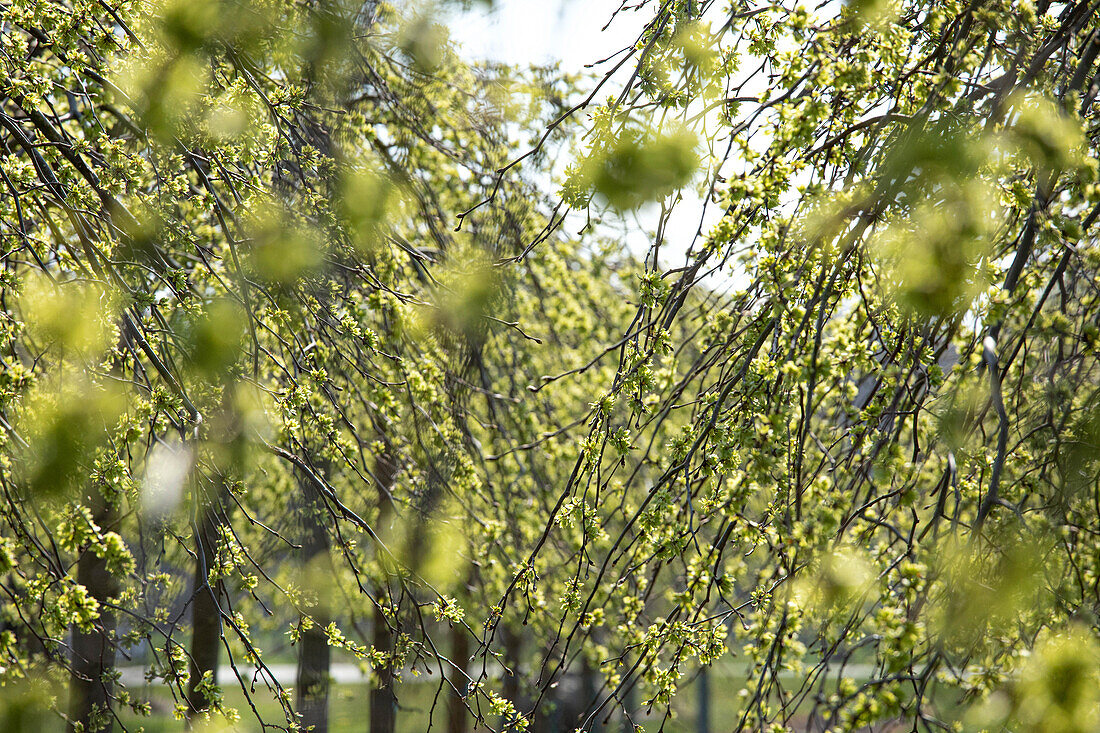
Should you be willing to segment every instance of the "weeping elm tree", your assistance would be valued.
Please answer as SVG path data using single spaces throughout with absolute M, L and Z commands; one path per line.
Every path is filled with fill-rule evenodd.
M 545 199 L 521 176 L 497 187 L 498 199 L 455 233 L 452 215 L 477 203 L 483 181 L 520 151 L 504 134 L 509 124 L 535 128 L 557 117 L 566 83 L 545 72 L 472 68 L 458 61 L 439 26 L 381 4 L 210 2 L 3 5 L 5 80 L 2 103 L 4 207 L 3 582 L 5 728 L 23 727 L 23 711 L 51 711 L 73 730 L 133 729 L 169 696 L 176 718 L 323 730 L 327 724 L 329 661 L 334 654 L 372 669 L 369 726 L 377 733 L 395 730 L 396 689 L 405 673 L 443 670 L 452 690 L 469 690 L 460 659 L 453 664 L 431 638 L 454 635 L 456 649 L 474 639 L 452 597 L 462 589 L 423 558 L 435 554 L 464 555 L 458 532 L 445 549 L 434 550 L 437 519 L 467 522 L 468 496 L 480 486 L 465 411 L 480 344 L 493 329 L 519 334 L 518 325 L 490 317 L 489 306 L 504 297 L 475 264 L 538 235 Z M 274 673 L 267 648 L 299 658 L 297 679 Z M 155 688 L 135 689 L 120 681 L 120 664 L 138 668 Z M 451 706 L 457 725 L 470 706 Z
M 463 62 L 435 7 L 374 2 L 236 0 L 45 2 L 0 3 L 0 240 L 3 244 L 0 406 L 0 701 L 5 729 L 38 730 L 49 717 L 81 732 L 226 722 L 241 729 L 334 730 L 332 662 L 355 662 L 371 673 L 353 699 L 355 730 L 606 730 L 611 726 L 712 730 L 1100 730 L 1100 436 L 1096 98 L 1100 91 L 1100 5 L 1093 2 L 783 2 L 647 0 L 618 8 L 611 23 L 638 22 L 641 35 L 586 76 Z M 651 222 L 647 248 L 631 248 L 640 221 Z M 178 721 L 156 721 L 166 700 Z
M 649 23 L 572 112 L 587 115 L 588 138 L 562 190 L 563 205 L 608 217 L 658 199 L 658 220 L 633 301 L 637 310 L 619 338 L 592 358 L 612 361 L 615 373 L 592 398 L 583 431 L 571 436 L 572 466 L 534 543 L 498 604 L 538 615 L 530 587 L 558 577 L 564 591 L 552 638 L 531 670 L 538 697 L 545 699 L 563 673 L 595 663 L 602 679 L 571 726 L 590 729 L 620 715 L 668 710 L 680 686 L 708 664 L 736 671 L 734 712 L 722 725 L 738 730 L 852 730 L 895 725 L 910 729 L 1096 730 L 1100 723 L 1097 686 L 1098 516 L 1097 416 L 1096 153 L 1092 123 L 1100 78 L 1097 5 L 1090 3 L 884 3 L 641 3 Z M 700 225 L 695 235 L 675 242 L 668 222 L 686 208 Z M 531 390 L 571 376 L 545 374 Z

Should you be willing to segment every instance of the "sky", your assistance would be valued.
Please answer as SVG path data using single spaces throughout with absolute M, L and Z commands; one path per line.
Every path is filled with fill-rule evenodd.
M 452 9 L 449 25 L 453 38 L 461 44 L 468 58 L 494 60 L 514 64 L 542 64 L 560 62 L 564 71 L 578 72 L 587 64 L 600 60 L 632 43 L 638 36 L 648 16 L 648 12 L 624 12 L 605 30 L 601 32 L 622 0 L 496 0 L 492 3 L 474 2 L 469 10 Z
M 624 0 L 496 0 L 492 4 L 475 0 L 467 10 L 452 6 L 445 21 L 450 30 L 451 38 L 461 46 L 463 56 L 469 60 L 489 60 L 519 65 L 559 63 L 563 72 L 577 73 L 633 44 L 652 15 L 653 7 L 649 3 L 639 11 L 625 10 L 609 22 Z M 684 255 L 698 228 L 702 202 L 692 191 L 684 191 L 684 201 L 673 210 L 661 250 L 661 266 L 678 267 L 684 263 Z M 642 256 L 649 247 L 659 214 L 657 206 L 648 206 L 627 219 L 623 245 Z M 574 231 L 584 226 L 584 216 L 580 214 L 573 216 Z M 624 81 L 633 69 L 629 61 L 620 72 Z M 609 70 L 613 63 L 596 67 L 598 72 Z M 626 0 L 628 5 L 637 5 L 636 0 Z

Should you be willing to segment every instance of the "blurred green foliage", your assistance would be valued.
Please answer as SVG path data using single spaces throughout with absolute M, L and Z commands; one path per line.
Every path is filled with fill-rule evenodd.
M 81 695 L 96 693 L 127 721 L 154 713 L 114 673 L 131 656 L 172 693 L 171 715 L 214 727 L 250 724 L 252 698 L 267 699 L 256 725 L 294 728 L 304 703 L 263 669 L 231 697 L 210 656 L 248 666 L 323 650 L 370 667 L 375 684 L 442 670 L 438 709 L 471 710 L 480 728 L 619 725 L 640 709 L 671 715 L 697 672 L 723 660 L 740 670 L 722 709 L 741 730 L 989 729 L 1098 731 L 1100 323 L 1096 109 L 1097 11 L 1086 3 L 866 1 L 818 4 L 643 2 L 622 9 L 650 15 L 606 80 L 462 59 L 436 6 L 330 0 L 17 0 L 0 5 L 0 242 L 0 729 L 39 729 L 42 713 L 100 729 Z M 626 247 L 634 214 L 657 216 L 646 253 Z M 671 223 L 691 188 L 705 203 L 687 236 Z
M 583 197 L 590 190 L 615 209 L 627 210 L 668 196 L 689 182 L 698 165 L 697 141 L 693 133 L 682 128 L 659 134 L 632 130 L 624 131 L 603 148 L 595 150 L 586 157 L 568 190 L 577 192 L 570 195 Z

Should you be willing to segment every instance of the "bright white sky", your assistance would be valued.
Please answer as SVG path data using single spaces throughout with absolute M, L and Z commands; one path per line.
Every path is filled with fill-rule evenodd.
M 601 32 L 622 0 L 496 0 L 492 3 L 474 2 L 468 11 L 453 10 L 449 24 L 453 38 L 462 45 L 468 58 L 496 60 L 512 64 L 541 64 L 561 62 L 563 70 L 575 72 L 629 45 L 637 38 L 649 15 L 649 9 L 640 13 L 623 12 L 606 31 Z
M 602 31 L 624 0 L 495 0 L 492 4 L 475 0 L 467 11 L 453 4 L 445 19 L 453 40 L 460 44 L 463 56 L 470 60 L 490 60 L 519 65 L 560 63 L 562 71 L 577 73 L 585 70 L 585 66 L 600 61 L 633 44 L 652 15 L 653 8 L 648 5 L 638 11 L 626 10 L 618 14 L 607 29 Z M 698 228 L 701 202 L 691 191 L 684 191 L 685 200 L 674 211 L 666 231 L 666 240 L 662 247 L 661 264 L 667 268 L 683 265 L 683 257 Z M 626 240 L 623 244 L 641 256 L 648 248 L 660 213 L 655 205 L 645 208 L 627 222 Z M 584 219 L 578 214 L 565 224 L 575 231 L 584 225 Z M 633 71 L 629 61 L 620 72 L 624 80 Z M 617 59 L 594 70 L 603 74 L 614 65 Z

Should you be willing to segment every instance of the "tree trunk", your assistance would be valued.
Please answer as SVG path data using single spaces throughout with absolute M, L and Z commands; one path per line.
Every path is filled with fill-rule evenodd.
M 72 631 L 72 664 L 68 731 L 75 731 L 78 724 L 82 725 L 84 733 L 109 733 L 113 728 L 113 718 L 109 708 L 113 685 L 108 676 L 115 667 L 115 614 L 106 607 L 106 601 L 118 593 L 119 581 L 108 571 L 106 559 L 98 557 L 91 549 L 85 549 L 78 560 L 77 580 L 99 604 L 99 617 L 90 631 L 83 631 L 75 625 Z M 93 521 L 104 531 L 112 530 L 118 518 L 117 510 L 96 489 L 91 499 Z
M 395 728 L 397 701 L 394 689 L 394 677 L 392 663 L 388 660 L 385 664 L 374 670 L 376 679 L 370 694 L 370 733 L 394 733 Z M 372 645 L 378 650 L 390 655 L 394 650 L 394 635 L 382 612 L 376 609 L 374 616 L 374 625 Z
M 582 700 L 580 704 L 581 711 L 577 725 L 578 729 L 587 720 L 589 715 L 593 712 L 598 704 L 595 700 L 599 684 L 596 670 L 586 657 L 582 664 L 581 677 Z M 599 715 L 591 715 L 591 722 L 583 728 L 592 733 L 601 733 L 603 726 Z
M 321 733 L 327 733 L 331 653 L 324 627 L 330 622 L 330 613 L 324 598 L 319 598 L 319 603 L 308 611 L 314 623 L 301 634 L 298 644 L 298 660 L 296 690 L 296 705 L 303 729 Z M 317 564 L 324 562 L 329 551 L 329 537 L 324 521 L 324 505 L 322 497 L 313 481 L 304 478 L 300 483 L 303 497 L 301 557 L 303 571 L 311 578 L 318 572 Z
M 450 673 L 451 684 L 456 690 L 448 699 L 448 733 L 468 733 L 469 727 L 469 715 L 464 698 L 468 689 L 467 663 L 470 654 L 469 640 L 464 627 L 457 622 L 451 625 L 451 658 L 455 666 Z
M 330 673 L 331 655 L 327 637 L 321 627 L 314 626 L 301 634 L 298 660 L 297 681 L 297 709 L 301 716 L 301 724 L 304 730 L 311 730 L 315 733 L 328 733 L 328 703 L 330 684 Z
M 387 658 L 386 662 L 375 670 L 375 684 L 370 693 L 370 733 L 394 733 L 396 720 L 397 700 L 394 688 L 394 672 L 391 659 Z M 379 482 L 379 492 L 378 532 L 385 533 L 384 525 L 391 513 L 391 493 L 396 475 L 396 461 L 385 454 L 378 457 L 376 464 L 376 476 Z M 373 618 L 372 647 L 387 655 L 392 655 L 395 649 L 394 633 L 381 609 L 386 595 L 385 588 L 380 587 L 377 592 L 378 596 Z
M 504 659 L 507 669 L 504 673 L 502 688 L 502 696 L 516 705 L 517 709 L 522 705 L 519 696 L 519 666 L 521 662 L 522 646 L 522 637 L 508 624 L 504 624 L 502 630 L 502 636 L 504 648 Z
M 211 681 L 216 684 L 222 634 L 221 614 L 219 600 L 224 594 L 222 582 L 218 579 L 212 586 L 209 582 L 209 571 L 215 561 L 222 500 L 221 492 L 225 491 L 224 482 L 218 479 L 218 497 L 203 508 L 196 540 L 192 598 L 192 636 L 190 652 L 190 671 L 187 695 L 187 718 L 189 727 L 195 716 L 208 709 L 209 702 L 199 685 L 206 673 L 210 673 Z
M 708 668 L 701 669 L 697 678 L 697 733 L 710 733 L 710 703 L 709 680 Z

